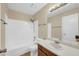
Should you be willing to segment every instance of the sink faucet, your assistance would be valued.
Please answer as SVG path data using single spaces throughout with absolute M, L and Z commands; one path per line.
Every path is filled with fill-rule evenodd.
M 55 40 L 53 41 L 57 44 L 59 44 L 59 42 Z

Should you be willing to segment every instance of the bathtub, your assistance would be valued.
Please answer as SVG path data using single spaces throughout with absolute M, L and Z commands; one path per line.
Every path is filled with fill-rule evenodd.
M 37 41 L 34 42 L 34 43 L 28 46 L 23 46 L 25 47 L 22 46 L 19 48 L 14 49 L 10 50 L 8 50 L 5 54 L 5 56 L 19 56 L 30 51 L 31 52 L 31 56 L 36 56 L 37 54 Z
M 11 50 L 8 50 L 5 54 L 5 56 L 19 56 L 30 51 L 27 47 L 22 47 L 20 48 L 15 49 Z

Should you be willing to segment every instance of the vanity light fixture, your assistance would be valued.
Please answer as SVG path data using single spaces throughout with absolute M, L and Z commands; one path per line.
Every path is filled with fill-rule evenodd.
M 54 5 L 50 11 L 51 12 L 52 12 L 57 9 L 61 7 L 66 5 L 68 3 L 60 3 L 62 4 L 58 4 Z

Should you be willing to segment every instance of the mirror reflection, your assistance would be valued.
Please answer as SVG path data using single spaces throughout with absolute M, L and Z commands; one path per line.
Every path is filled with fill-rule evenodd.
M 47 18 L 48 26 L 48 38 L 51 38 L 52 36 L 52 40 L 56 40 L 66 44 L 79 47 L 79 4 L 75 3 L 77 4 L 73 3 L 75 4 L 69 3 L 65 4 L 67 3 L 61 4 L 63 3 L 59 4 L 54 4 L 56 5 L 52 7 L 54 8 L 51 7 L 48 13 L 48 20 Z

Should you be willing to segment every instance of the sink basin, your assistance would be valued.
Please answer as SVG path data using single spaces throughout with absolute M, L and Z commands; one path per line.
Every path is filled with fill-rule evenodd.
M 50 45 L 56 49 L 62 49 L 62 45 L 61 47 L 60 43 L 50 43 Z

